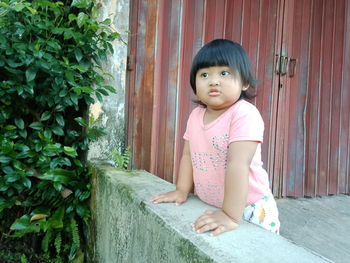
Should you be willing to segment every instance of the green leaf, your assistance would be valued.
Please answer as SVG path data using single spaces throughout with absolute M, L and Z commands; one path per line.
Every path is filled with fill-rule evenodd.
M 61 183 L 55 182 L 54 181 L 53 185 L 56 191 L 61 192 L 64 188 L 64 187 Z
M 73 104 L 78 106 L 78 95 L 75 93 L 70 93 L 70 98 L 73 103 Z
M 49 244 L 51 241 L 52 237 L 52 233 L 53 231 L 49 228 L 44 237 L 42 241 L 41 247 L 44 252 L 46 253 L 48 252 Z
M 30 189 L 31 187 L 31 180 L 25 177 L 24 177 L 22 181 L 23 185 L 27 188 Z
M 22 163 L 16 160 L 13 160 L 13 167 L 18 170 L 23 171 L 24 171 L 24 167 Z
M 52 128 L 52 132 L 57 135 L 62 136 L 64 135 L 64 132 L 62 128 L 57 126 L 56 126 Z
M 81 117 L 78 117 L 74 119 L 77 123 L 78 122 L 79 125 L 83 127 L 87 127 L 88 125 L 86 121 Z
M 107 25 L 111 24 L 111 20 L 112 19 L 108 18 L 106 19 L 101 23 Z
M 15 118 L 14 121 L 17 127 L 22 130 L 23 128 L 24 130 L 24 122 L 22 118 Z
M 31 13 L 33 15 L 37 13 L 37 10 L 34 9 L 27 5 L 26 7 Z
M 23 65 L 25 63 L 23 62 L 16 62 L 12 59 L 7 59 L 6 61 L 9 66 L 13 68 L 17 68 Z
M 20 130 L 19 133 L 21 137 L 26 138 L 27 136 L 27 131 L 25 130 Z
M 61 144 L 59 143 L 55 143 L 53 144 L 49 144 L 44 147 L 44 150 L 47 151 L 59 151 L 61 148 Z
M 29 127 L 35 130 L 41 130 L 43 128 L 43 124 L 40 122 L 34 122 L 30 124 Z
M 16 10 L 14 11 L 19 12 L 23 10 L 26 6 L 26 5 L 22 3 L 14 2 L 14 4 L 12 6 L 13 10 Z
M 37 68 L 31 67 L 29 67 L 26 71 L 25 73 L 27 81 L 28 82 L 29 82 L 35 79 L 37 72 Z
M 62 169 L 53 169 L 55 170 L 51 170 L 38 177 L 39 179 L 43 180 L 47 180 L 60 183 L 63 184 L 67 184 L 71 181 L 73 176 L 74 176 L 74 173 L 75 172 Z
M 66 79 L 68 82 L 68 83 L 73 84 L 75 84 L 74 77 L 74 73 L 71 71 L 65 71 L 65 75 Z
M 63 98 L 64 96 L 65 98 L 68 92 L 66 89 L 64 89 L 59 92 L 59 97 Z
M 95 93 L 95 94 L 99 102 L 102 103 L 103 102 L 103 98 L 101 94 L 98 92 Z
M 83 57 L 83 55 L 81 51 L 81 49 L 77 48 L 76 48 L 74 52 L 75 54 L 75 56 L 78 62 L 80 62 Z
M 77 24 L 80 29 L 85 23 L 87 19 L 87 15 L 85 13 L 81 12 L 78 14 L 77 20 Z
M 71 6 L 74 6 L 78 8 L 89 8 L 92 2 L 92 0 L 73 0 Z
M 52 137 L 52 131 L 51 130 L 45 129 L 44 132 L 44 136 L 49 139 Z
M 11 230 L 15 230 L 17 232 L 13 235 L 11 236 L 16 237 L 21 237 L 26 234 L 32 232 L 40 232 L 40 231 L 42 227 L 42 223 L 45 222 L 45 219 L 40 220 L 32 222 L 30 222 L 30 216 L 28 215 L 24 215 L 13 223 L 10 228 Z
M 63 150 L 65 154 L 72 157 L 76 157 L 77 155 L 77 153 L 75 149 L 71 147 L 67 146 L 64 146 Z
M 12 125 L 8 125 L 4 127 L 5 129 L 5 130 L 9 131 L 17 129 L 16 128 L 16 126 Z
M 41 151 L 42 147 L 42 145 L 38 144 L 36 144 L 34 148 L 35 151 L 37 152 Z M 42 139 L 44 139 L 44 137 L 40 137 L 40 133 L 41 134 L 39 131 L 39 137 Z
M 83 86 L 78 88 L 83 92 L 89 94 L 91 94 L 95 91 L 91 88 L 86 86 Z
M 113 93 L 116 93 L 116 89 L 111 86 L 105 85 L 107 86 L 103 86 L 103 88 L 108 90 Z
M 65 122 L 63 116 L 61 114 L 57 114 L 56 117 L 56 121 L 62 128 L 65 124 Z
M 71 22 L 77 19 L 76 15 L 74 14 L 69 14 L 68 18 L 69 20 L 69 22 Z
M 6 156 L 0 156 L 0 163 L 9 163 L 11 160 L 11 158 Z
M 40 121 L 41 120 L 42 121 L 46 121 L 47 120 L 51 117 L 51 113 L 48 111 L 46 111 L 42 113 Z
M 63 228 L 64 209 L 62 206 L 58 208 L 54 213 L 48 220 L 48 226 L 55 229 Z
M 105 96 L 108 96 L 109 95 L 107 91 L 103 89 L 98 89 L 96 90 Z
M 8 183 L 12 183 L 18 181 L 19 178 L 17 174 L 12 174 L 14 175 L 9 175 L 5 176 L 6 182 Z
M 47 42 L 48 46 L 49 46 L 55 50 L 60 50 L 61 48 L 60 44 L 56 41 L 51 41 L 53 40 Z

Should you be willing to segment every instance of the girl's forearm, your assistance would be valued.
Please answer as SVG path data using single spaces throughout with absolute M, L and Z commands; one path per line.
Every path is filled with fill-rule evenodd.
M 184 147 L 184 149 L 182 157 L 180 163 L 179 172 L 176 186 L 177 190 L 179 190 L 185 192 L 186 194 L 190 193 L 193 187 L 192 163 L 191 160 L 190 152 L 188 143 L 186 140 Z
M 180 163 L 180 166 L 178 178 L 176 186 L 176 189 L 184 192 L 188 194 L 192 189 L 193 185 L 193 181 L 191 163 L 191 159 L 186 156 L 183 156 Z
M 228 166 L 225 177 L 225 185 L 223 207 L 223 211 L 237 223 L 239 223 L 242 217 L 246 204 L 247 196 L 248 192 L 249 176 L 249 166 L 242 164 L 232 164 Z

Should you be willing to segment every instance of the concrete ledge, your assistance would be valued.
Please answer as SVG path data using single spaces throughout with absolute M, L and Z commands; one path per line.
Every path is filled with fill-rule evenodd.
M 197 234 L 193 232 L 190 224 L 198 218 L 205 210 L 214 208 L 205 204 L 192 195 L 187 202 L 179 207 L 174 204 L 162 204 L 154 205 L 148 201 L 151 196 L 158 193 L 174 189 L 173 185 L 155 176 L 144 171 L 137 171 L 127 172 L 118 170 L 108 165 L 96 163 L 91 163 L 93 188 L 91 201 L 92 213 L 92 219 L 88 236 L 90 242 L 89 257 L 90 262 L 102 262 L 106 263 L 121 262 L 135 263 L 144 262 L 177 262 L 295 262 L 329 262 L 328 260 L 310 251 L 296 245 L 284 238 L 276 235 L 247 222 L 243 222 L 239 228 L 235 230 L 216 237 L 211 237 L 207 234 Z

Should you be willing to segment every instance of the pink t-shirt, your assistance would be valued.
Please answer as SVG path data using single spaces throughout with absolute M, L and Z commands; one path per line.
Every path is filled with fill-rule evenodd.
M 189 141 L 192 163 L 195 192 L 201 200 L 207 203 L 218 207 L 222 207 L 224 196 L 224 186 L 225 172 L 227 164 L 227 156 L 229 144 L 236 141 L 255 141 L 259 142 L 256 152 L 252 160 L 249 171 L 249 185 L 247 201 L 247 205 L 256 202 L 264 196 L 270 193 L 268 177 L 267 173 L 262 166 L 261 153 L 261 144 L 263 140 L 264 124 L 261 115 L 254 105 L 244 100 L 239 100 L 215 120 L 205 126 L 203 120 L 206 109 L 200 106 L 194 109 L 190 115 L 187 124 L 187 128 L 183 138 Z

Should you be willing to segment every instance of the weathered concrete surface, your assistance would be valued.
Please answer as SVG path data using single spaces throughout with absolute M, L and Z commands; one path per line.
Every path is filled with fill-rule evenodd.
M 350 262 L 350 196 L 342 195 L 337 196 L 321 197 L 306 199 L 307 198 L 289 199 L 280 199 L 277 201 L 280 215 L 280 219 L 282 223 L 281 234 L 282 235 L 300 245 L 310 249 L 338 263 L 345 263 Z
M 92 163 L 90 168 L 93 173 L 92 212 L 92 222 L 89 233 L 89 240 L 96 245 L 90 248 L 90 261 L 110 263 L 117 262 L 137 263 L 142 262 L 174 262 L 178 263 L 185 262 L 296 262 L 330 262 L 315 253 L 298 246 L 283 238 L 251 224 L 243 222 L 238 229 L 221 235 L 217 237 L 210 237 L 207 233 L 199 235 L 193 232 L 190 224 L 194 221 L 206 210 L 211 208 L 192 195 L 187 202 L 180 206 L 173 204 L 153 204 L 148 201 L 150 197 L 158 193 L 174 189 L 173 185 L 155 176 L 143 171 L 124 172 L 107 165 Z
M 90 109 L 90 115 L 96 120 L 96 125 L 104 128 L 107 134 L 99 138 L 98 141 L 91 143 L 89 146 L 88 158 L 91 159 L 97 158 L 111 160 L 111 152 L 114 150 L 119 150 L 124 148 L 125 134 L 125 96 L 126 74 L 127 48 L 129 24 L 129 10 L 130 0 L 98 0 L 96 4 L 99 8 L 100 12 L 100 21 L 110 18 L 112 22 L 112 29 L 119 33 L 123 41 L 115 40 L 112 44 L 115 52 L 109 56 L 107 61 L 104 66 L 104 71 L 112 75 L 114 79 L 107 79 L 106 85 L 110 85 L 116 89 L 117 93 L 103 97 L 103 104 L 97 101 Z

